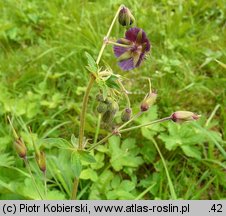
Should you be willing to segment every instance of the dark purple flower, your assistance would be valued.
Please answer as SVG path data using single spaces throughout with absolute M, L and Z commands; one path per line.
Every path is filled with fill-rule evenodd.
M 126 71 L 129 70 L 133 69 L 139 66 L 144 59 L 146 54 L 150 49 L 151 46 L 146 34 L 142 29 L 138 28 L 134 27 L 136 28 L 131 28 L 125 32 L 125 38 L 121 38 L 116 42 L 122 45 L 122 46 L 118 45 L 114 45 L 114 53 L 115 55 L 118 59 L 118 63 L 121 68 Z

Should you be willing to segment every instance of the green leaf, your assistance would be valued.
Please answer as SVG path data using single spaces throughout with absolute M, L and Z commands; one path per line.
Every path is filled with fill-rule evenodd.
M 89 152 L 85 151 L 78 151 L 79 155 L 80 155 L 80 159 L 83 161 L 90 163 L 96 163 L 95 157 L 89 154 Z
M 91 72 L 94 73 L 96 73 L 98 69 L 96 62 L 91 55 L 87 52 L 85 52 L 86 58 L 87 56 L 88 66 L 85 67 Z
M 133 191 L 131 190 L 135 189 L 136 185 L 134 182 L 127 180 L 123 180 L 125 181 L 122 181 L 119 187 L 121 189 L 128 192 Z
M 66 148 L 71 147 L 71 143 L 66 140 L 62 138 L 48 138 L 44 139 L 41 139 L 37 141 L 38 144 L 43 146 L 47 149 L 51 149 L 53 147 L 62 148 Z
M 153 143 L 149 141 L 145 141 L 143 144 L 142 148 L 141 148 L 140 152 L 143 156 L 143 158 L 147 163 L 151 163 L 154 162 L 154 161 L 156 157 L 156 149 L 153 144 Z
M 133 139 L 129 138 L 123 141 L 121 148 L 120 147 L 120 139 L 118 136 L 114 136 L 109 139 L 109 150 L 111 157 L 110 162 L 113 168 L 117 171 L 119 171 L 123 169 L 123 167 L 138 167 L 143 163 L 143 159 L 139 156 L 136 155 L 139 153 L 139 148 L 136 148 L 135 141 L 135 139 Z
M 112 188 L 115 189 L 119 187 L 120 183 L 120 177 L 117 175 L 112 179 L 111 184 Z
M 90 180 L 95 182 L 96 181 L 98 180 L 98 177 L 96 172 L 90 168 L 86 169 L 81 172 L 80 179 L 90 179 Z
M 103 80 L 98 81 L 97 83 L 101 90 L 102 91 L 103 99 L 106 100 L 108 93 L 108 88 L 106 84 Z
M 181 148 L 185 154 L 186 155 L 189 157 L 191 157 L 195 158 L 199 160 L 201 159 L 201 154 L 200 152 L 196 147 L 187 145 L 182 145 Z
M 152 105 L 149 110 L 146 112 L 139 118 L 135 121 L 138 122 L 140 124 L 145 124 L 152 121 L 157 119 L 158 117 L 158 109 L 157 105 Z M 156 124 L 145 127 L 142 127 L 141 129 L 142 135 L 146 138 L 150 140 L 153 136 L 162 131 L 163 131 L 163 126 L 162 128 L 161 124 Z
M 134 200 L 135 196 L 129 192 L 119 189 L 116 190 L 107 192 L 107 199 L 111 199 L 126 200 Z
M 170 122 L 169 122 L 167 127 L 169 132 L 169 134 L 160 134 L 158 137 L 165 143 L 165 147 L 169 150 L 174 150 L 178 147 L 180 147 L 187 156 L 192 157 L 199 159 L 200 159 L 202 153 L 198 153 L 198 149 L 197 145 L 199 145 L 205 141 L 205 137 L 201 131 L 196 129 L 195 127 L 190 124 L 189 123 L 180 125 L 181 124 L 177 124 Z
M 78 137 L 77 139 L 73 133 L 71 136 L 71 142 L 73 146 L 77 149 L 78 147 Z
M 77 152 L 73 152 L 71 156 L 72 168 L 74 172 L 74 174 L 78 179 L 80 175 L 82 170 L 82 166 L 80 158 L 80 156 Z
M 104 162 L 105 156 L 106 155 L 101 152 L 97 152 L 95 155 L 95 157 L 96 163 L 92 163 L 91 166 L 92 169 L 99 169 L 103 167 L 105 163 Z
M 111 88 L 120 90 L 120 88 L 118 84 L 117 83 L 118 77 L 114 75 L 111 75 L 105 82 L 108 87 Z
M 4 154 L 0 152 L 0 156 L 1 154 L 0 159 L 0 167 L 9 167 L 13 165 L 14 163 L 14 159 L 15 161 L 14 157 L 9 154 Z

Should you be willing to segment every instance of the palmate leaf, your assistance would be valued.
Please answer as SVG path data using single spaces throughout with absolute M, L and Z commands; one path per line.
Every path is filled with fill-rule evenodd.
M 195 130 L 190 124 L 183 124 L 181 125 L 170 122 L 168 124 L 168 128 L 169 134 L 160 134 L 159 137 L 165 144 L 166 149 L 171 150 L 169 151 L 174 150 L 178 147 L 180 147 L 186 156 L 191 157 L 198 159 L 201 159 L 201 153 L 199 150 L 198 145 L 202 144 L 205 140 L 205 136 L 199 130 Z
M 89 154 L 89 152 L 85 151 L 78 151 L 81 161 L 84 161 L 88 163 L 96 163 L 95 157 Z
M 0 153 L 1 154 L 0 159 L 0 167 L 9 167 L 13 165 L 15 160 L 14 161 L 14 157 L 9 154 L 5 153 L 6 154 Z
M 83 170 L 82 171 L 80 177 L 80 179 L 90 179 L 90 180 L 95 182 L 96 181 L 98 180 L 98 176 L 96 172 L 97 171 L 92 170 L 94 169 L 88 168 Z
M 135 168 L 140 166 L 143 162 L 143 159 L 139 156 L 137 156 L 139 152 L 139 150 L 140 149 L 136 148 L 136 144 L 135 139 L 129 138 L 123 141 L 121 148 L 120 145 L 120 138 L 116 136 L 114 136 L 109 139 L 109 150 L 111 157 L 110 162 L 115 171 L 119 171 L 123 169 L 125 167 L 131 167 Z
M 38 145 L 44 146 L 47 150 L 48 149 L 55 147 L 60 148 L 65 148 L 72 147 L 72 144 L 66 140 L 62 138 L 44 138 L 46 139 L 41 139 L 37 141 Z

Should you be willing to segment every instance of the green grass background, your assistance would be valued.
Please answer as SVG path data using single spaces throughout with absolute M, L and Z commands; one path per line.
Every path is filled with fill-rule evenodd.
M 9 114 L 13 118 L 15 128 L 25 141 L 29 150 L 29 158 L 35 178 L 41 190 L 43 190 L 42 176 L 35 164 L 30 136 L 27 130 L 28 125 L 32 128 L 33 138 L 42 146 L 47 154 L 48 199 L 69 199 L 71 191 L 75 164 L 69 160 L 71 153 L 62 147 L 57 139 L 47 143 L 38 142 L 44 138 L 63 138 L 70 141 L 72 133 L 78 137 L 79 115 L 83 96 L 89 75 L 85 67 L 87 63 L 85 52 L 89 52 L 96 59 L 104 36 L 120 4 L 124 4 L 130 8 L 136 19 L 136 25 L 145 30 L 152 45 L 151 54 L 141 67 L 129 72 L 120 71 L 110 45 L 105 51 L 102 60 L 111 66 L 114 72 L 127 77 L 125 87 L 132 92 L 131 100 L 135 113 L 148 90 L 147 76 L 151 78 L 153 88 L 158 91 L 158 99 L 156 105 L 134 124 L 138 124 L 166 116 L 177 110 L 188 110 L 201 114 L 202 118 L 195 124 L 176 125 L 172 123 L 164 123 L 160 125 L 123 134 L 122 138 L 114 137 L 92 153 L 97 162 L 92 164 L 84 161 L 78 195 L 78 199 L 172 199 L 169 185 L 173 186 L 177 197 L 183 199 L 226 199 L 226 180 L 225 105 L 226 70 L 224 65 L 219 64 L 216 60 L 226 64 L 226 0 L 196 1 L 163 0 L 159 1 L 149 0 L 130 1 L 110 0 L 91 1 L 61 0 L 12 0 L 0 2 L 0 199 L 40 199 L 21 160 L 17 156 L 13 148 L 13 136 L 6 118 Z M 95 96 L 98 90 L 96 85 L 91 93 L 86 124 L 86 138 L 94 139 L 97 117 Z M 115 39 L 123 37 L 125 29 L 116 24 L 111 35 Z M 165 161 L 172 185 L 167 177 L 163 164 L 154 144 L 158 145 Z M 125 106 L 123 98 L 119 103 L 121 111 Z M 101 129 L 100 137 L 106 135 L 108 131 Z

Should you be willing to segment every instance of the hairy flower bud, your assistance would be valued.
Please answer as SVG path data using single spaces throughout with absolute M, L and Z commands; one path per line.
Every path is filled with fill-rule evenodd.
M 199 119 L 200 115 L 198 115 L 192 112 L 188 111 L 178 111 L 174 112 L 171 116 L 172 121 L 179 123 L 190 121 L 196 120 Z
M 103 113 L 107 111 L 107 109 L 108 105 L 106 103 L 102 102 L 100 102 L 97 107 L 97 112 L 99 113 Z
M 119 108 L 118 103 L 114 101 L 108 105 L 108 109 L 111 113 L 113 116 L 118 112 Z
M 132 24 L 134 21 L 135 20 L 133 16 L 128 8 L 123 6 L 119 13 L 118 19 L 119 23 L 123 26 L 127 26 L 132 25 Z
M 19 137 L 15 142 L 15 149 L 17 153 L 21 158 L 25 158 L 27 153 L 27 149 L 22 139 L 22 138 Z
M 109 105 L 113 103 L 114 101 L 111 97 L 107 97 L 105 101 L 104 102 Z
M 103 95 L 100 93 L 96 95 L 96 97 L 97 101 L 102 102 L 104 101 Z
M 126 110 L 125 108 L 121 114 L 121 118 L 122 122 L 126 122 L 130 120 L 132 112 L 132 109 L 130 108 L 126 108 Z
M 35 158 L 38 165 L 41 171 L 44 172 L 46 171 L 46 159 L 45 154 L 42 150 L 38 155 L 37 153 Z
M 144 99 L 141 104 L 140 108 L 141 112 L 143 112 L 147 111 L 150 107 L 151 106 L 155 103 L 157 96 L 157 94 L 153 92 L 151 93 L 149 93 Z
M 109 123 L 113 120 L 114 116 L 111 112 L 111 110 L 110 112 L 109 110 L 105 112 L 102 117 L 102 121 L 105 123 Z

